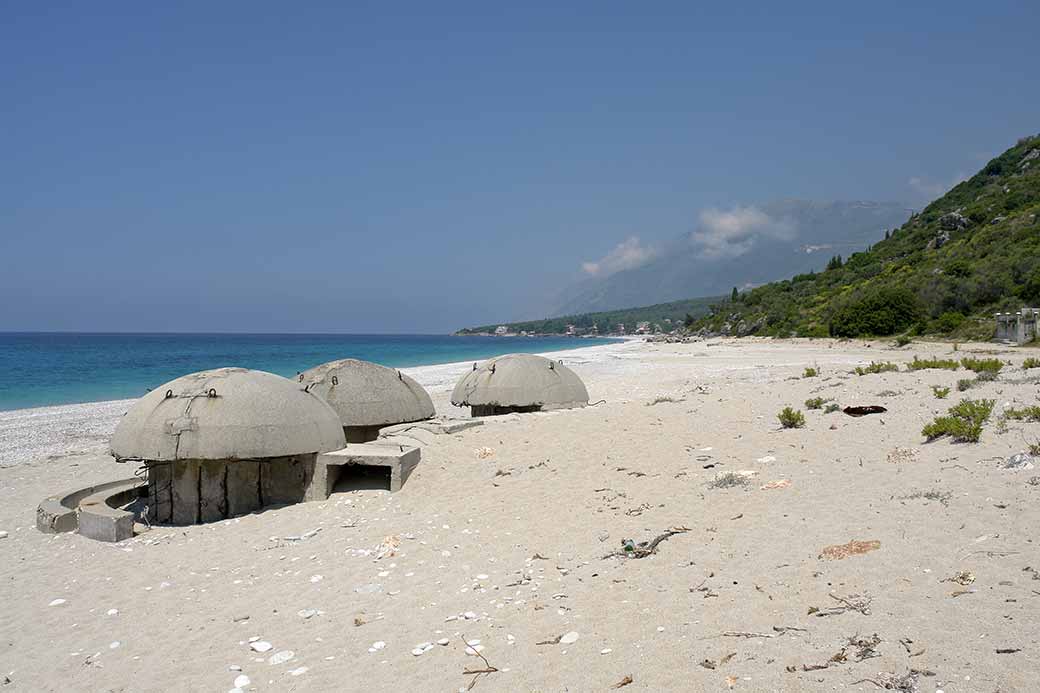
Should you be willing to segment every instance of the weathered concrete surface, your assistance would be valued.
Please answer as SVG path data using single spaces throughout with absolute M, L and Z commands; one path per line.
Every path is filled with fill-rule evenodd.
M 147 466 L 148 483 L 148 520 L 154 524 L 168 524 L 172 522 L 172 463 L 159 463 Z
M 435 416 L 435 409 L 429 394 L 413 379 L 397 370 L 362 360 L 344 359 L 323 364 L 300 374 L 299 381 L 308 391 L 324 399 L 339 415 L 349 442 L 361 442 L 373 440 L 378 436 L 378 427 L 427 419 Z
M 589 398 L 587 389 L 579 377 L 562 363 L 532 354 L 509 354 L 489 360 L 461 378 L 452 392 L 451 403 L 456 406 L 470 406 L 474 416 L 520 411 L 547 410 L 587 406 Z
M 453 434 L 466 429 L 483 425 L 484 422 L 478 419 L 455 419 L 435 418 L 427 420 L 385 427 L 380 430 L 380 438 L 385 438 L 406 433 L 415 430 L 426 431 L 435 435 Z
M 150 461 L 255 459 L 324 452 L 340 448 L 345 442 L 339 417 L 321 398 L 304 390 L 302 385 L 270 373 L 236 368 L 222 368 L 183 376 L 157 388 L 134 403 L 118 425 L 111 439 L 111 450 L 116 459 L 138 459 Z
M 133 502 L 147 491 L 146 486 L 138 478 L 116 482 L 120 484 L 95 493 L 80 501 L 77 512 L 78 526 L 78 533 L 94 540 L 109 542 L 118 542 L 134 537 L 135 514 L 117 507 Z
M 235 517 L 253 512 L 261 507 L 260 488 L 260 468 L 263 462 L 244 460 L 227 465 L 226 487 L 227 493 L 227 517 Z
M 340 450 L 319 455 L 315 464 L 313 479 L 307 492 L 307 500 L 326 500 L 332 492 L 342 468 L 354 465 L 389 467 L 391 475 L 389 491 L 394 492 L 399 491 L 422 457 L 419 448 L 400 445 L 390 445 L 375 443 L 365 444 L 350 444 Z
M 307 491 L 311 486 L 315 471 L 315 455 L 310 455 L 265 461 L 260 462 L 261 497 L 263 505 L 278 505 L 302 502 L 306 499 Z
M 199 523 L 199 473 L 200 464 L 196 459 L 172 463 L 172 498 L 171 523 L 175 525 L 190 525 Z
M 76 531 L 78 526 L 77 511 L 81 500 L 90 496 L 123 486 L 128 483 L 139 483 L 138 479 L 134 478 L 103 483 L 51 496 L 40 503 L 37 510 L 36 525 L 38 530 L 45 533 L 58 533 Z

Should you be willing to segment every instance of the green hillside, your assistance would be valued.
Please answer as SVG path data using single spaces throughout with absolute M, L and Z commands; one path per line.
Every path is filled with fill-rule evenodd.
M 989 338 L 993 331 L 992 313 L 1040 303 L 1040 136 L 1026 138 L 988 164 L 972 178 L 958 185 L 871 247 L 846 259 L 834 257 L 826 270 L 764 285 L 716 305 L 712 313 L 695 324 L 694 329 L 733 334 L 820 336 L 886 335 L 905 332 L 945 334 L 957 337 Z
M 671 331 L 669 325 L 676 326 L 687 321 L 687 316 L 696 319 L 707 315 L 713 304 L 718 304 L 721 300 L 716 297 L 691 299 L 635 308 L 579 314 L 533 321 L 494 324 L 462 329 L 455 334 L 476 334 L 493 332 L 498 325 L 504 325 L 513 333 L 525 332 L 540 334 L 565 334 L 568 325 L 573 325 L 579 330 L 588 332 L 594 325 L 600 334 L 615 332 L 617 324 L 623 323 L 629 333 L 633 332 L 637 323 L 642 322 L 657 323 L 666 331 Z

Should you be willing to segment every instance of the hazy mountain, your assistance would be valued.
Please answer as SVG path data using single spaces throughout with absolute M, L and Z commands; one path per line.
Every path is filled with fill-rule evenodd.
M 867 251 L 844 257 L 846 262 L 810 276 L 804 275 L 765 285 L 721 303 L 715 313 L 698 325 L 712 332 L 812 336 L 886 335 L 904 331 L 951 334 L 964 339 L 986 340 L 994 336 L 993 314 L 1040 303 L 1040 136 L 1024 138 L 969 178 L 954 187 Z
M 550 313 L 556 315 L 608 310 L 666 302 L 685 298 L 728 294 L 732 288 L 761 284 L 795 274 L 823 269 L 829 259 L 836 254 L 846 256 L 884 238 L 885 231 L 900 226 L 912 213 L 906 204 L 862 201 L 819 202 L 800 200 L 780 200 L 758 205 L 722 210 L 704 210 L 693 230 L 658 247 L 640 247 L 637 239 L 629 239 L 601 261 L 585 263 L 587 278 L 562 291 Z

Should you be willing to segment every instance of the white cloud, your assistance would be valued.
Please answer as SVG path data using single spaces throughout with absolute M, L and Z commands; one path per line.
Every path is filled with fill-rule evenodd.
M 621 271 L 638 267 L 645 264 L 654 258 L 657 252 L 654 248 L 642 245 L 639 236 L 631 236 L 616 246 L 603 257 L 597 260 L 582 263 L 582 271 L 591 276 L 604 277 Z
M 908 180 L 908 185 L 916 192 L 930 201 L 941 196 L 960 183 L 968 179 L 970 177 L 963 173 L 958 173 L 951 182 L 939 182 L 916 176 L 912 177 Z
M 795 227 L 790 221 L 774 219 L 755 207 L 735 207 L 729 210 L 707 209 L 702 211 L 699 216 L 700 225 L 691 237 L 693 242 L 701 247 L 701 256 L 712 259 L 737 257 L 748 252 L 758 239 L 764 238 L 788 240 L 795 236 Z

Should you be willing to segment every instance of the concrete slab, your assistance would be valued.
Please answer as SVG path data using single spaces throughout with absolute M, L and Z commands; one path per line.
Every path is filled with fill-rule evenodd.
M 130 480 L 125 480 L 82 499 L 77 509 L 78 533 L 94 540 L 110 542 L 117 542 L 134 537 L 134 523 L 135 515 L 118 507 L 133 502 L 147 492 L 147 485 L 139 479 L 135 478 Z
M 319 455 L 314 470 L 314 477 L 307 492 L 307 500 L 326 500 L 331 493 L 342 470 L 346 467 L 357 465 L 389 468 L 390 472 L 389 491 L 394 492 L 399 491 L 410 474 L 418 464 L 421 456 L 419 448 L 402 445 L 390 445 L 379 443 L 365 443 L 363 444 L 348 444 L 343 449 Z
M 50 496 L 40 503 L 37 510 L 36 525 L 38 530 L 45 533 L 58 533 L 76 531 L 78 527 L 77 510 L 81 500 L 89 496 L 119 487 L 130 482 L 139 483 L 138 478 L 133 478 L 103 483 Z
M 436 418 L 427 420 L 384 427 L 380 432 L 380 438 L 390 437 L 405 434 L 411 431 L 426 431 L 435 435 L 453 434 L 469 428 L 483 425 L 484 421 L 477 419 L 450 419 Z

